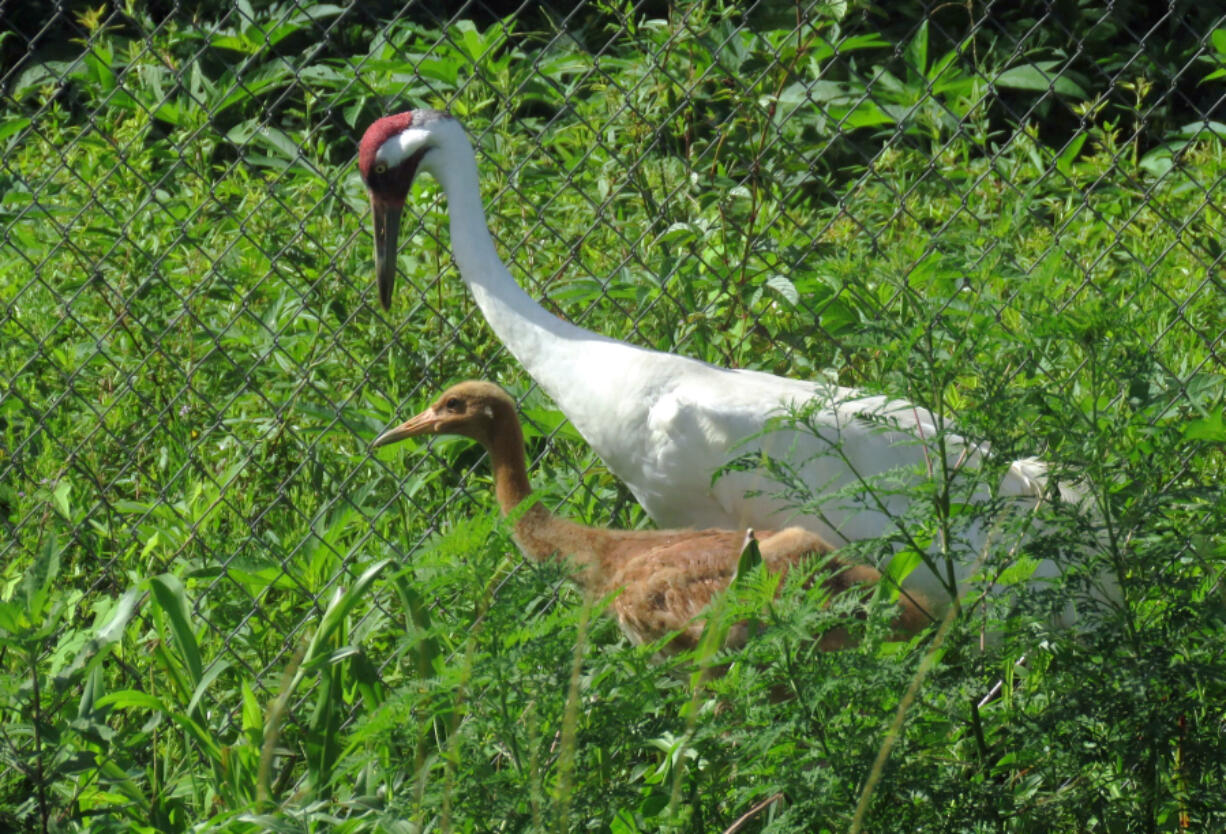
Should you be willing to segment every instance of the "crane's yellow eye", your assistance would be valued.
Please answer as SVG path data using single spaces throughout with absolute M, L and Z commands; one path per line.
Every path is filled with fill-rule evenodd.
M 374 167 L 374 174 L 382 174 L 386 173 L 388 167 L 386 163 L 379 162 Z

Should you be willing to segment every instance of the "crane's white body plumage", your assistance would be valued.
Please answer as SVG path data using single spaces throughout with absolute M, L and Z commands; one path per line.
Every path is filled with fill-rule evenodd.
M 856 487 L 895 473 L 913 485 L 941 466 L 935 456 L 942 427 L 928 410 L 824 382 L 784 378 L 757 371 L 720 368 L 700 360 L 634 346 L 573 325 L 549 313 L 522 290 L 498 256 L 484 216 L 473 149 L 460 123 L 445 115 L 418 110 L 412 127 L 384 142 L 375 158 L 391 167 L 426 148 L 418 169 L 430 172 L 446 193 L 454 257 L 461 275 L 494 333 L 558 406 L 615 475 L 622 479 L 650 516 L 662 526 L 778 529 L 797 522 L 835 544 L 893 533 L 917 492 L 903 489 L 867 491 Z M 713 475 L 735 457 L 760 449 L 793 465 L 820 504 L 798 515 L 795 503 L 779 496 L 779 485 L 762 469 L 730 471 L 715 480 Z M 978 479 L 962 500 L 979 501 L 1012 497 L 1017 506 L 1032 506 L 1043 498 L 1045 466 L 1038 460 L 1015 460 L 994 488 Z M 945 431 L 946 466 L 976 473 L 986 452 Z M 904 583 L 932 599 L 948 598 L 940 577 L 921 565 Z M 810 407 L 809 431 L 785 427 L 762 435 L 769 421 L 802 407 Z M 960 582 L 968 576 L 982 541 L 965 542 L 955 573 Z M 1035 575 L 1055 576 L 1057 568 L 1045 562 Z

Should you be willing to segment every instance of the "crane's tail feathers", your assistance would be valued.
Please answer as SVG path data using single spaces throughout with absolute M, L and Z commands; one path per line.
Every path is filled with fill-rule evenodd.
M 1031 497 L 1038 501 L 1049 495 L 1048 464 L 1035 456 L 1016 460 L 1011 465 L 1001 485 L 1000 494 Z M 1084 484 L 1078 483 L 1072 484 L 1059 480 L 1055 485 L 1059 493 L 1061 501 L 1080 507 L 1091 497 Z

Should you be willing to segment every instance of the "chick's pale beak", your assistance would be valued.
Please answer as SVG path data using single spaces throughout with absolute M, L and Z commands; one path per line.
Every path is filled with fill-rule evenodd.
M 372 195 L 372 212 L 374 225 L 375 259 L 380 302 L 385 310 L 389 310 L 395 281 L 397 248 L 402 206 L 390 204 Z
M 435 432 L 439 424 L 438 418 L 433 409 L 428 409 L 403 423 L 381 434 L 372 444 L 372 448 L 376 448 L 394 443 L 407 438 Z

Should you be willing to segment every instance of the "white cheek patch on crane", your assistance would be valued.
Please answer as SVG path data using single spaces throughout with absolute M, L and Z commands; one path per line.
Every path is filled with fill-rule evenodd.
M 420 128 L 410 127 L 385 141 L 377 150 L 375 156 L 376 162 L 384 164 L 390 168 L 394 168 L 414 154 L 421 150 L 431 137 L 430 131 Z

